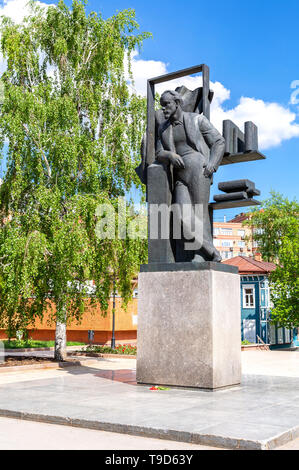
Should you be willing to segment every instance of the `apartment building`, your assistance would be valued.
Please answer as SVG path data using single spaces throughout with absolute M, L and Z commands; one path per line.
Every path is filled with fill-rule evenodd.
M 254 257 L 252 256 L 259 257 L 257 250 L 257 244 L 253 240 L 253 230 L 249 227 L 243 225 L 243 221 L 248 217 L 248 214 L 242 213 L 231 220 L 227 222 L 225 218 L 222 222 L 215 221 L 213 224 L 213 231 L 214 245 L 220 253 L 223 260 L 231 259 L 237 256 Z

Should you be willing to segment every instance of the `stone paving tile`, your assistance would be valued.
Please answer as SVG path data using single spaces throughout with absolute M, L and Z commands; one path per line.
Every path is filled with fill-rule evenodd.
M 130 384 L 135 385 L 137 385 L 136 378 L 136 371 L 131 369 L 124 369 L 120 371 L 103 370 L 99 372 L 95 373 L 95 376 L 107 379 L 114 381 Z
M 197 410 L 194 414 L 194 408 L 186 408 L 181 410 L 181 414 L 179 418 L 177 411 L 167 412 L 152 413 L 151 415 L 145 416 L 140 416 L 140 426 L 143 426 L 167 430 L 167 429 L 192 433 L 197 432 L 210 426 L 219 424 L 227 419 L 227 414 L 223 412 L 212 413 L 206 412 L 203 410 Z
M 248 448 L 251 447 L 249 443 L 258 443 L 263 446 L 268 441 L 275 439 L 283 433 L 283 428 L 274 425 L 262 424 L 258 426 L 252 423 L 243 423 L 232 421 L 227 421 L 199 430 L 201 435 L 215 436 L 215 443 L 216 441 L 216 437 L 229 439 L 231 441 L 248 441 Z M 288 432 L 287 428 L 284 432 Z M 256 448 L 253 444 L 252 448 Z M 196 431 L 196 425 L 195 427 L 195 433 Z

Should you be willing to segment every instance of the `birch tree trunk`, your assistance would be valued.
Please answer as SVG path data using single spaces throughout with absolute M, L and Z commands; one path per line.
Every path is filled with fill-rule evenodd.
M 65 315 L 65 319 L 61 321 L 57 319 L 56 323 L 55 342 L 55 347 L 54 358 L 55 360 L 60 362 L 66 360 L 67 356 L 66 345 L 66 313 Z

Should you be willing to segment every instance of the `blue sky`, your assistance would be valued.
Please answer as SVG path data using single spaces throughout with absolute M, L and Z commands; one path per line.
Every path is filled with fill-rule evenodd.
M 242 178 L 251 178 L 262 192 L 261 198 L 268 197 L 270 190 L 275 189 L 291 199 L 298 196 L 299 120 L 299 92 L 297 102 L 291 103 L 291 94 L 297 89 L 291 89 L 291 83 L 297 80 L 296 88 L 299 89 L 299 51 L 298 28 L 299 6 L 298 0 L 288 0 L 284 2 L 276 0 L 251 0 L 247 2 L 232 0 L 208 2 L 204 0 L 170 0 L 89 0 L 88 10 L 101 11 L 104 17 L 110 16 L 118 10 L 134 8 L 141 30 L 153 32 L 153 39 L 146 40 L 141 54 L 135 56 L 133 62 L 136 73 L 136 89 L 141 92 L 147 78 L 205 62 L 210 67 L 212 87 L 215 91 L 216 100 L 211 115 L 211 121 L 219 127 L 222 119 L 229 118 L 240 124 L 246 120 L 253 120 L 259 125 L 261 150 L 267 156 L 267 160 L 222 167 L 216 175 L 212 194 L 217 193 L 217 182 Z M 26 0 L 5 0 L 2 10 L 16 11 Z M 217 213 L 216 218 L 234 215 L 238 210 Z M 53 1 L 44 0 L 46 4 L 58 2 Z

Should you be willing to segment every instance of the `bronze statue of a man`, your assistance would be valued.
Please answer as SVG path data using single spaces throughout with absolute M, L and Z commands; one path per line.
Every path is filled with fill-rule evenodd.
M 221 261 L 221 256 L 214 246 L 213 241 L 209 211 L 210 188 L 212 181 L 213 173 L 217 171 L 223 157 L 225 148 L 225 140 L 217 130 L 205 116 L 201 114 L 182 111 L 182 98 L 178 92 L 167 90 L 162 95 L 160 100 L 165 120 L 159 127 L 156 148 L 156 160 L 161 163 L 173 165 L 173 182 L 174 182 L 172 203 L 181 206 L 188 205 L 194 207 L 198 205 L 202 205 L 202 226 L 201 247 L 192 254 L 193 261 Z

